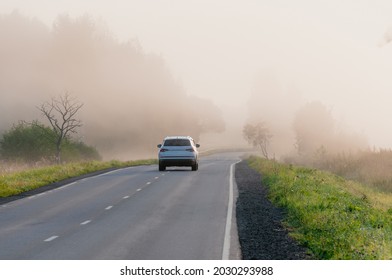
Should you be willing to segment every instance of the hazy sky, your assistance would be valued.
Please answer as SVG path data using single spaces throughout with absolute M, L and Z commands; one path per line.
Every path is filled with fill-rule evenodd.
M 330 108 L 337 119 L 341 119 L 354 128 L 367 134 L 372 144 L 383 147 L 392 147 L 392 109 L 392 44 L 385 44 L 384 36 L 392 26 L 392 0 L 243 0 L 239 1 L 229 0 L 109 0 L 36 0 L 32 1 L 2 0 L 0 4 L 0 13 L 9 13 L 16 9 L 22 14 L 38 18 L 50 26 L 58 15 L 66 13 L 73 17 L 88 14 L 95 19 L 101 19 L 119 40 L 137 39 L 145 51 L 161 54 L 173 74 L 183 85 L 189 94 L 207 97 L 223 109 L 226 115 L 235 114 L 234 109 L 244 110 L 257 76 L 270 70 L 284 89 L 294 87 L 305 101 L 320 100 Z M 278 109 L 280 104 L 270 104 Z

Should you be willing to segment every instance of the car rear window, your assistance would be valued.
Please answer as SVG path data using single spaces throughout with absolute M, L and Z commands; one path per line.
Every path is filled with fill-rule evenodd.
M 164 145 L 165 146 L 191 146 L 190 141 L 187 139 L 167 139 L 169 140 L 165 140 Z

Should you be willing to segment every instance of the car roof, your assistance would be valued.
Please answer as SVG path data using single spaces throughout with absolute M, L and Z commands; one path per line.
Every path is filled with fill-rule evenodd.
M 193 140 L 192 137 L 188 136 L 168 136 L 164 138 L 164 140 L 173 139 L 188 139 Z

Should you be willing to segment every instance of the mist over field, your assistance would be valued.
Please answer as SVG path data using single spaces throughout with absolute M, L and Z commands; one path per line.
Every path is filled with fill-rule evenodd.
M 3 42 L 0 47 L 1 71 L 0 84 L 2 117 L 0 121 L 1 130 L 6 130 L 19 120 L 31 121 L 38 118 L 45 124 L 45 119 L 41 118 L 37 106 L 53 97 L 68 93 L 84 104 L 79 116 L 84 125 L 76 137 L 94 146 L 107 157 L 122 158 L 144 156 L 156 151 L 156 146 L 166 134 L 190 134 L 198 141 L 202 132 L 223 132 L 225 125 L 218 107 L 207 99 L 189 95 L 181 85 L 173 79 L 163 59 L 159 55 L 145 53 L 137 41 L 118 42 L 108 30 L 87 16 L 74 19 L 66 15 L 58 16 L 51 30 L 38 20 L 26 17 L 16 12 L 9 15 L 3 15 L 0 19 L 0 35 Z
M 283 0 L 268 4 L 263 1 L 175 1 L 170 4 L 166 1 L 159 1 L 152 5 L 136 0 L 109 5 L 106 1 L 87 1 L 82 5 L 71 5 L 66 1 L 59 1 L 56 5 L 48 1 L 39 1 L 33 5 L 29 2 L 14 4 L 11 0 L 0 3 L 0 135 L 21 120 L 46 122 L 36 107 L 44 102 L 67 92 L 84 104 L 79 116 L 84 124 L 74 137 L 96 148 L 107 159 L 113 158 L 126 159 L 156 155 L 156 146 L 164 136 L 174 134 L 192 135 L 204 148 L 250 147 L 245 141 L 242 133 L 245 124 L 263 122 L 272 135 L 269 146 L 270 154 L 277 158 L 286 158 L 301 154 L 354 152 L 374 148 L 391 148 L 392 141 L 390 101 L 392 64 L 392 21 L 387 11 L 392 11 L 392 5 L 385 0 L 373 6 L 371 1 L 332 1 L 322 4 L 304 0 L 293 3 Z

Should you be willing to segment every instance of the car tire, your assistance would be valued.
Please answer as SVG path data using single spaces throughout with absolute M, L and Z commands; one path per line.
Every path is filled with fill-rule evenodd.
M 159 171 L 165 171 L 166 170 L 166 166 L 164 164 L 160 163 L 159 164 Z
M 192 171 L 197 171 L 198 169 L 198 163 L 194 163 L 196 164 L 192 165 Z

